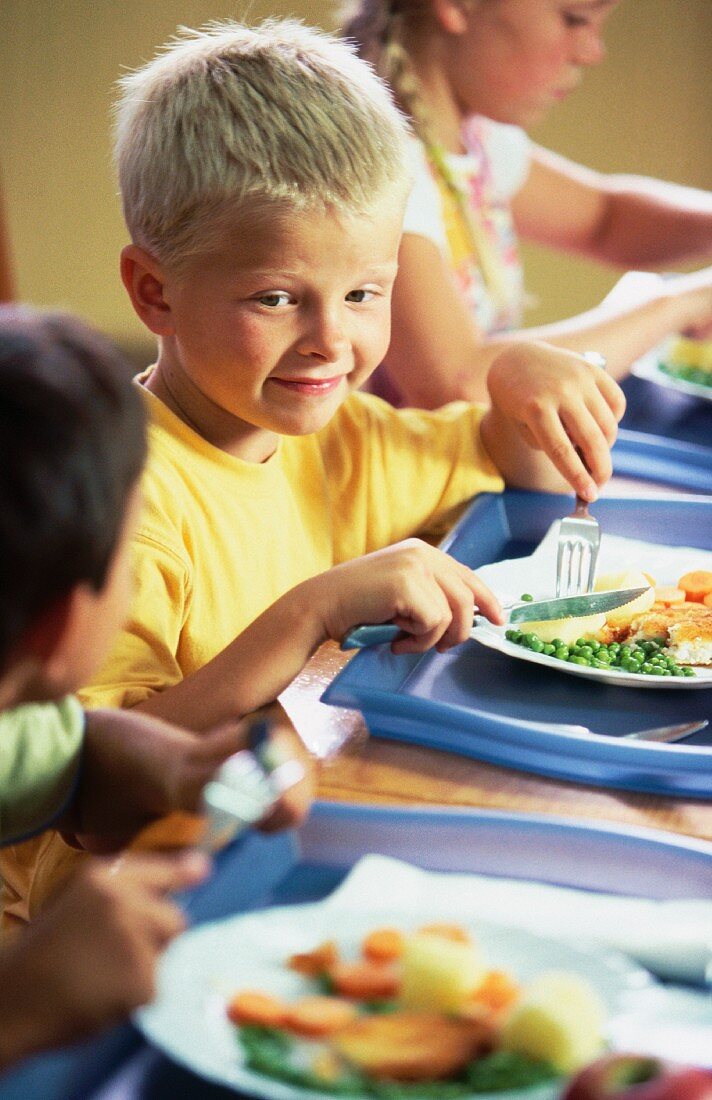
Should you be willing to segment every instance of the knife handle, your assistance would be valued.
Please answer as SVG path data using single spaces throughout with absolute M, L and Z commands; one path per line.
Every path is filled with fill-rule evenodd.
M 375 645 L 389 643 L 399 636 L 402 632 L 399 627 L 391 623 L 363 625 L 355 627 L 345 635 L 341 642 L 340 649 L 345 650 L 368 648 Z

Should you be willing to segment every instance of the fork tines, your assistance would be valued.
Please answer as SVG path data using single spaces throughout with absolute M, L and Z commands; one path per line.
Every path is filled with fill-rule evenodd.
M 600 528 L 594 517 L 574 515 L 561 520 L 558 541 L 557 558 L 556 597 L 574 595 L 592 591 L 600 543 Z

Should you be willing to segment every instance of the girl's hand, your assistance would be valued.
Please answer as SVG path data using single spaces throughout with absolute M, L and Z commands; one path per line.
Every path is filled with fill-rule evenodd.
M 575 492 L 590 501 L 597 499 L 597 489 L 610 478 L 612 471 L 610 450 L 617 436 L 617 426 L 625 410 L 625 398 L 619 386 L 601 367 L 591 365 L 581 355 L 545 344 L 532 343 L 511 346 L 492 364 L 488 376 L 488 387 L 493 409 L 516 425 L 522 438 L 533 449 L 543 451 Z
M 476 609 L 496 624 L 504 621 L 500 605 L 492 593 L 470 569 L 439 549 L 413 538 L 338 566 L 308 582 L 312 589 L 313 606 L 319 609 L 327 636 L 338 641 L 354 626 L 392 621 L 407 635 L 392 642 L 393 653 L 423 652 L 434 646 L 441 652 L 469 638 Z

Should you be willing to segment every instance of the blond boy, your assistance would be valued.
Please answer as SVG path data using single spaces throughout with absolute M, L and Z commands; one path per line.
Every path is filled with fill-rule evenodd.
M 394 651 L 445 648 L 467 637 L 475 605 L 496 621 L 502 616 L 497 602 L 470 570 L 413 536 L 426 532 L 477 492 L 500 492 L 504 483 L 559 492 L 571 484 L 591 500 L 610 473 L 609 450 L 624 403 L 616 383 L 574 355 L 537 345 L 507 349 L 491 369 L 489 410 L 458 403 L 435 413 L 396 409 L 358 391 L 388 350 L 390 301 L 408 184 L 405 149 L 407 127 L 381 83 L 346 45 L 293 22 L 270 22 L 253 29 L 230 23 L 184 35 L 141 70 L 125 79 L 117 116 L 117 158 L 123 206 L 132 241 L 122 254 L 122 277 L 138 315 L 160 341 L 157 365 L 140 379 L 152 422 L 142 521 L 134 543 L 135 594 L 132 615 L 103 671 L 82 697 L 89 706 L 132 706 L 199 730 L 277 696 L 323 639 L 340 637 L 353 623 L 395 619 L 405 632 Z

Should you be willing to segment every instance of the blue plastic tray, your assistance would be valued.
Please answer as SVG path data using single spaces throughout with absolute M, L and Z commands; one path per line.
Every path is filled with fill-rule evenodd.
M 573 677 L 561 672 L 543 676 L 539 668 L 470 642 L 446 654 L 395 656 L 383 645 L 357 654 L 322 695 L 323 702 L 360 709 L 372 734 L 445 750 L 510 767 L 579 782 L 668 795 L 712 799 L 712 733 L 709 729 L 673 746 L 621 740 L 623 734 L 646 728 L 712 716 L 712 690 L 676 691 L 625 688 Z M 530 554 L 554 521 L 567 511 L 560 496 L 509 490 L 501 495 L 484 494 L 477 498 L 442 546 L 457 558 L 475 569 L 489 562 Z M 690 545 L 712 550 L 712 498 L 602 499 L 594 508 L 604 532 L 673 545 Z M 552 730 L 552 722 L 585 725 L 600 736 L 591 739 L 577 738 Z
M 317 803 L 300 837 L 300 851 L 287 833 L 264 838 L 251 834 L 220 855 L 214 880 L 191 895 L 189 909 L 196 922 L 258 907 L 315 901 L 332 892 L 360 857 L 372 851 L 404 859 L 428 869 L 489 874 L 528 879 L 584 889 L 664 899 L 706 897 L 712 896 L 712 844 L 644 829 L 623 828 L 496 811 L 390 808 Z M 176 1100 L 235 1100 L 237 1093 L 214 1085 L 177 1066 L 149 1045 L 128 1025 L 83 1048 L 41 1058 L 0 1079 L 0 1100 Z
M 656 384 L 650 381 L 632 376 L 621 383 L 628 403 L 622 423 L 622 428 L 636 432 L 653 433 L 653 437 L 663 437 L 673 440 L 679 440 L 708 447 L 712 446 L 712 402 L 685 394 Z
M 682 491 L 712 494 L 712 401 L 704 409 L 706 425 L 700 425 L 700 431 L 691 432 L 691 441 L 686 442 L 646 433 L 640 430 L 621 430 L 612 452 L 614 474 L 644 481 L 650 481 Z M 646 425 L 648 420 L 642 419 L 641 426 Z M 653 387 L 657 392 L 661 387 Z

